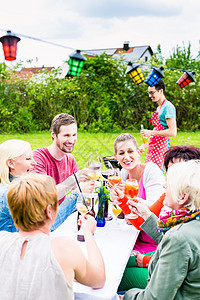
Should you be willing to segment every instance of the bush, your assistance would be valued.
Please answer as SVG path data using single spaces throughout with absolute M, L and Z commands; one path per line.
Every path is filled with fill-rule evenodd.
M 103 131 L 107 132 L 112 131 L 140 129 L 141 123 L 148 129 L 152 111 L 156 108 L 154 103 L 148 97 L 146 84 L 135 85 L 131 79 L 125 73 L 127 65 L 122 59 L 118 61 L 111 59 L 105 54 L 99 56 L 88 58 L 85 63 L 80 77 L 75 78 L 69 77 L 62 79 L 57 79 L 55 71 L 49 72 L 49 77 L 39 81 L 25 78 L 21 79 L 16 75 L 15 71 L 7 71 L 4 64 L 0 64 L 0 72 L 1 76 L 0 87 L 0 132 L 19 132 L 42 131 L 50 128 L 51 121 L 55 115 L 62 112 L 66 112 L 73 115 L 76 119 L 80 129 L 92 132 Z M 178 69 L 186 68 L 199 71 L 199 62 L 198 58 L 192 59 L 189 45 L 188 49 L 178 47 L 171 56 L 163 65 L 164 60 L 161 55 L 161 50 L 158 46 L 158 53 L 155 54 L 151 62 L 152 65 L 158 66 L 162 63 L 164 70 L 166 89 L 165 97 L 175 105 L 177 112 L 177 123 L 180 130 L 195 130 L 200 129 L 199 87 L 200 85 L 199 73 L 197 72 L 195 76 L 195 83 L 192 83 L 181 90 L 175 83 L 183 73 L 183 71 L 174 70 L 173 65 Z M 150 69 L 146 67 L 143 71 L 145 76 L 149 73 Z

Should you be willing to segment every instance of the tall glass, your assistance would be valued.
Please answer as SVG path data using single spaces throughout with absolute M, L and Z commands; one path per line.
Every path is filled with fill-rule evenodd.
M 119 169 L 114 169 L 114 175 L 109 175 L 108 177 L 108 181 L 111 186 L 111 188 L 115 187 L 116 186 L 121 182 L 121 178 L 120 171 Z
M 95 152 L 95 153 L 90 154 L 88 161 L 88 168 L 87 173 L 88 177 L 92 180 L 97 180 L 101 175 L 101 158 L 99 154 Z
M 139 187 L 138 183 L 136 179 L 127 179 L 125 185 L 125 194 L 129 200 L 133 199 L 137 197 L 139 191 Z M 131 219 L 139 218 L 138 217 L 138 215 L 131 212 L 130 214 L 126 215 L 126 218 Z
M 80 194 L 77 200 L 76 207 L 76 208 L 78 212 L 77 221 L 77 225 L 78 231 L 77 236 L 77 240 L 82 242 L 85 241 L 83 233 L 81 229 L 81 226 L 79 224 L 79 216 L 81 215 L 85 215 L 88 211 L 87 207 L 84 205 L 83 200 L 83 196 L 81 195 Z

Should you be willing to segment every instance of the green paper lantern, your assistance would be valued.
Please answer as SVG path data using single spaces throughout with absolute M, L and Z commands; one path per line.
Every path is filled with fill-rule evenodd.
M 75 76 L 79 76 L 82 70 L 83 64 L 84 66 L 84 61 L 87 59 L 82 55 L 80 50 L 75 50 L 77 51 L 73 53 L 73 54 L 69 56 L 70 58 L 68 62 L 69 66 L 69 68 L 68 75 Z

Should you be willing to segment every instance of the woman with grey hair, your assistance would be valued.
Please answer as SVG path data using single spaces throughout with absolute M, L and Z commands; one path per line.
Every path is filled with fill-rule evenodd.
M 185 162 L 181 162 L 170 167 L 167 174 L 166 195 L 164 204 L 172 209 L 161 214 L 158 220 L 158 228 L 164 235 L 149 265 L 149 282 L 145 290 L 137 289 L 132 289 L 125 293 L 124 300 L 137 299 L 137 300 L 148 299 L 160 299 L 164 300 L 183 299 L 198 299 L 200 294 L 200 220 L 200 188 L 199 184 L 200 180 L 200 166 L 199 161 L 192 161 Z

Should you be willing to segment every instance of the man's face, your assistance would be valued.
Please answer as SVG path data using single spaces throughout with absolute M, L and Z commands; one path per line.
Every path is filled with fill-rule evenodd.
M 77 140 L 77 125 L 74 123 L 73 123 L 69 125 L 63 125 L 60 127 L 60 131 L 58 135 L 56 136 L 52 131 L 52 136 L 57 147 L 62 151 L 66 153 L 71 153 Z
M 163 92 L 163 91 L 162 89 L 158 91 L 155 89 L 155 86 L 151 87 L 149 85 L 148 90 L 149 96 L 153 102 L 158 102 L 160 99 Z

